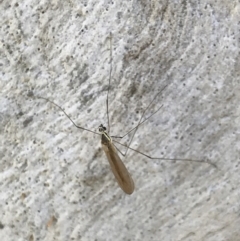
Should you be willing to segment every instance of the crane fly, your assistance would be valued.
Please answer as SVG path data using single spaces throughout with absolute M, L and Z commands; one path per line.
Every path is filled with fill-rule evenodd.
M 106 155 L 110 165 L 112 171 L 119 185 L 124 192 L 128 194 L 132 194 L 134 190 L 134 183 L 132 178 L 124 164 L 120 158 L 114 145 L 111 138 L 106 131 L 106 127 L 105 127 L 101 124 L 99 127 L 99 132 L 101 132 L 101 140 L 102 148 L 104 151 Z
M 167 85 L 162 88 L 161 91 L 156 94 L 150 103 L 143 112 L 137 126 L 133 128 L 124 135 L 119 137 L 119 136 L 109 136 L 110 130 L 110 124 L 108 108 L 109 94 L 111 78 L 112 68 L 112 44 L 111 42 L 112 36 L 110 33 L 110 60 L 111 58 L 110 67 L 110 71 L 108 84 L 106 104 L 107 113 L 108 129 L 108 133 L 106 127 L 101 124 L 99 127 L 99 132 L 96 132 L 77 125 L 70 117 L 63 108 L 54 102 L 47 98 L 39 96 L 35 96 L 33 97 L 43 99 L 51 103 L 59 108 L 66 116 L 72 123 L 73 125 L 79 129 L 87 131 L 97 135 L 101 135 L 101 140 L 102 148 L 106 155 L 110 165 L 112 172 L 114 175 L 118 184 L 123 191 L 127 194 L 132 194 L 135 188 L 133 179 L 118 154 L 119 151 L 123 156 L 126 156 L 128 149 L 136 152 L 137 153 L 150 159 L 174 161 L 180 161 L 191 162 L 206 163 L 211 165 L 217 169 L 216 165 L 206 160 L 186 159 L 177 158 L 157 157 L 153 157 L 146 154 L 138 150 L 131 148 L 130 145 L 137 130 L 139 126 L 150 118 L 160 110 L 162 106 L 161 106 L 154 112 L 149 116 L 143 120 L 145 113 L 150 107 L 156 98 L 167 86 Z M 127 135 L 132 132 L 134 132 L 131 137 L 128 145 L 123 144 L 116 140 L 111 139 L 114 138 L 119 138 L 121 139 Z M 127 148 L 126 152 L 122 153 L 115 145 L 114 142 Z

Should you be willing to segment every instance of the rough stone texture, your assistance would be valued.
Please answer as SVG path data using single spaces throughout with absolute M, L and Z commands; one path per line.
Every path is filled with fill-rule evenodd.
M 59 241 L 79 240 L 102 241 L 124 240 L 215 241 L 240 241 L 240 194 L 239 190 L 240 132 L 240 63 L 239 54 L 240 4 L 236 1 L 93 1 L 26 1 L 1 1 L 0 60 L 0 133 L 1 137 L 0 158 L 0 236 L 2 241 L 30 240 Z M 175 158 L 208 159 L 217 165 L 218 169 L 206 164 L 157 160 L 152 160 L 131 151 L 123 160 L 133 177 L 136 187 L 135 192 L 129 196 L 123 193 L 116 183 L 100 144 L 99 136 L 76 128 L 59 109 L 44 100 L 32 98 L 32 94 L 49 98 L 62 106 L 77 124 L 97 132 L 101 123 L 108 125 L 105 106 L 110 66 L 109 34 L 112 33 L 113 64 L 109 107 L 112 135 L 122 135 L 137 124 L 143 111 L 159 91 L 167 85 L 166 89 L 158 96 L 146 113 L 147 117 L 162 105 L 161 110 L 140 127 L 131 146 L 136 149 L 153 156 Z M 123 144 L 130 138 L 124 138 Z

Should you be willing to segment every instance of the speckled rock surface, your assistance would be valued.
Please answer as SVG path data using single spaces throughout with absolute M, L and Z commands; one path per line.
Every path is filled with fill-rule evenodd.
M 240 80 L 239 35 L 240 4 L 236 1 L 212 1 L 19 1 L 1 1 L 0 56 L 0 234 L 1 241 L 39 240 L 50 241 L 88 240 L 109 241 L 117 240 L 212 241 L 240 241 L 240 183 L 239 172 L 240 150 Z M 151 156 L 174 158 L 210 159 L 219 169 L 207 164 L 158 160 L 152 160 L 131 151 L 123 160 L 133 177 L 136 188 L 132 195 L 125 195 L 117 185 L 101 147 L 99 136 L 76 128 L 59 109 L 44 100 L 32 98 L 31 94 L 46 97 L 58 103 L 78 125 L 96 131 L 101 123 L 107 126 L 106 99 L 110 66 L 110 33 L 112 33 L 112 76 L 109 100 L 109 110 L 112 135 L 123 135 L 137 124 L 143 111 L 161 89 L 167 86 L 156 99 L 145 115 L 148 116 L 162 106 L 159 112 L 139 127 L 131 146 Z M 129 136 L 121 141 L 127 144 Z

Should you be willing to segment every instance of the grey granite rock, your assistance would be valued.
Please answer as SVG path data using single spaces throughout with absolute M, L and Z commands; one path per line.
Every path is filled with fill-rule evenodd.
M 86 240 L 111 241 L 116 240 L 217 241 L 238 241 L 240 233 L 239 209 L 240 113 L 240 87 L 239 30 L 240 4 L 236 1 L 218 1 L 17 1 L 1 1 L 0 56 L 0 133 L 1 137 L 0 156 L 0 234 L 2 241 L 30 240 Z M 200 159 L 212 161 L 218 168 L 203 163 L 151 160 L 130 150 L 123 160 L 135 180 L 135 192 L 130 196 L 123 193 L 116 183 L 101 147 L 99 136 L 76 128 L 56 106 L 34 96 L 46 97 L 58 103 L 78 125 L 97 132 L 100 124 L 107 125 L 106 100 L 110 67 L 110 33 L 112 33 L 112 74 L 109 98 L 109 112 L 112 135 L 123 135 L 137 124 L 144 110 L 160 90 L 166 86 L 147 111 L 145 118 L 161 107 L 160 111 L 138 128 L 131 147 L 155 157 Z M 129 136 L 121 141 L 127 144 Z M 121 151 L 126 151 L 120 146 Z

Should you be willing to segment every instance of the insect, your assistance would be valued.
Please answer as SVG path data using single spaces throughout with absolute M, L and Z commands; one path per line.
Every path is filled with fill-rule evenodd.
M 111 34 L 110 37 L 110 59 L 111 57 L 110 65 L 110 71 L 109 75 L 107 95 L 106 102 L 107 115 L 108 127 L 108 133 L 106 127 L 102 123 L 99 127 L 99 132 L 96 132 L 77 125 L 64 110 L 63 108 L 51 100 L 44 97 L 38 96 L 34 96 L 37 98 L 43 99 L 51 103 L 60 109 L 72 123 L 76 127 L 79 129 L 90 132 L 97 135 L 101 135 L 101 140 L 102 148 L 106 155 L 110 165 L 112 171 L 121 189 L 127 194 L 132 194 L 134 190 L 134 182 L 131 176 L 118 154 L 119 151 L 123 156 L 126 156 L 128 149 L 133 151 L 150 159 L 166 160 L 173 161 L 180 161 L 197 162 L 210 164 L 216 168 L 215 164 L 208 161 L 202 160 L 185 159 L 177 158 L 152 157 L 138 150 L 131 148 L 130 145 L 139 126 L 150 118 L 160 110 L 162 106 L 161 106 L 153 113 L 147 118 L 143 120 L 145 113 L 150 107 L 155 99 L 156 99 L 157 95 L 161 94 L 162 92 L 167 86 L 166 86 L 159 92 L 155 95 L 153 99 L 147 107 L 143 112 L 139 121 L 136 127 L 127 132 L 124 136 L 118 137 L 109 135 L 110 131 L 110 126 L 109 113 L 108 102 L 112 71 L 112 51 Z M 132 136 L 130 140 L 129 145 L 125 145 L 116 140 L 111 139 L 114 138 L 123 138 L 131 132 L 133 132 Z M 114 143 L 114 142 L 126 147 L 127 147 L 125 154 L 121 153 Z

